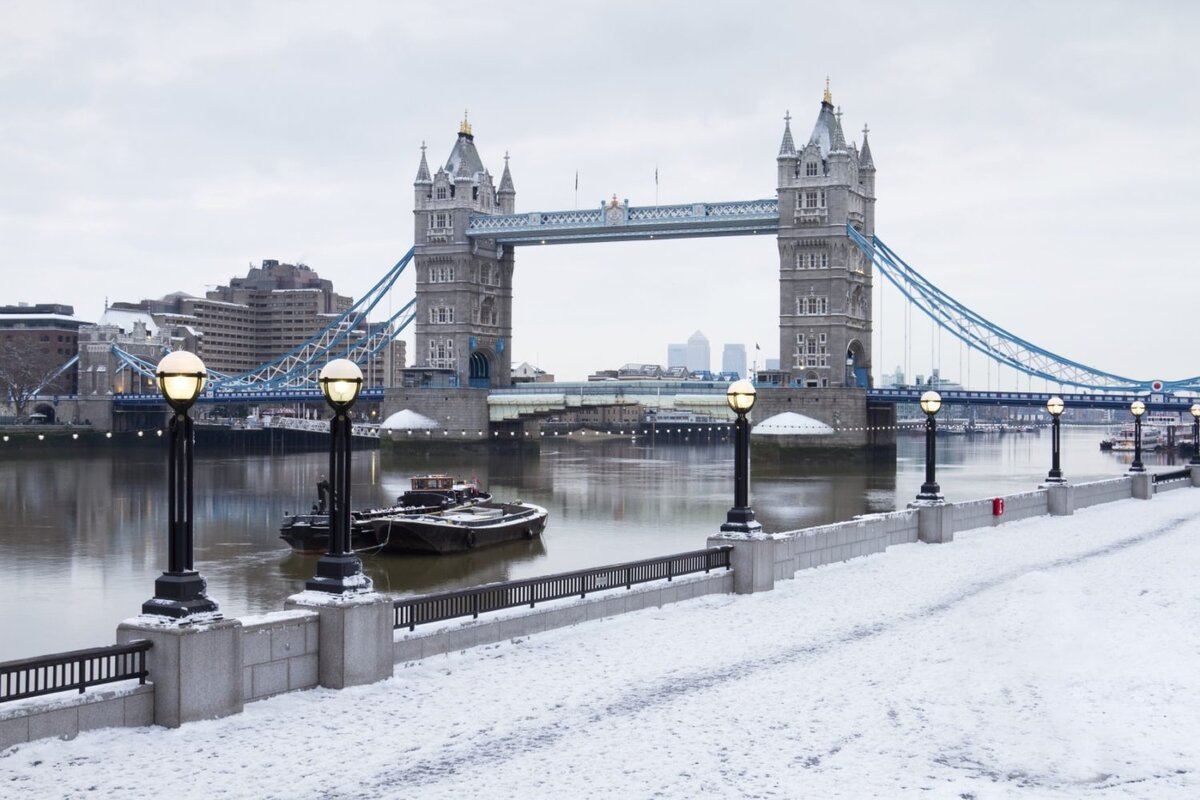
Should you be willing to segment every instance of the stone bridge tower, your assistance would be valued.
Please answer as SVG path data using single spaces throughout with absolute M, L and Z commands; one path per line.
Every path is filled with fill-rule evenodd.
M 847 222 L 869 239 L 874 233 L 875 172 L 865 126 L 861 149 L 846 141 L 841 125 L 841 111 L 834 109 L 827 81 L 817 119 L 807 143 L 798 149 L 793 138 L 788 114 L 778 158 L 779 247 L 780 263 L 780 367 L 789 373 L 789 384 L 810 387 L 869 387 L 871 369 L 872 263 L 846 234 Z
M 498 189 L 476 150 L 471 127 L 465 115 L 446 164 L 431 175 L 426 158 L 424 143 L 414 187 L 416 298 L 414 365 L 455 370 L 459 386 L 484 388 L 510 385 L 511 359 L 513 248 L 502 247 L 489 240 L 471 240 L 465 235 L 471 215 L 514 213 L 515 193 L 507 157 Z

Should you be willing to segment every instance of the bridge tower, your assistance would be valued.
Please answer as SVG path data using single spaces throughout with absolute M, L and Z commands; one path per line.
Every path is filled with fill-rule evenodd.
M 489 171 L 484 167 L 475 145 L 471 126 L 465 114 L 447 163 L 431 175 L 426 158 L 424 142 L 414 187 L 416 302 L 414 365 L 451 369 L 458 375 L 458 385 L 480 388 L 509 386 L 511 371 L 511 356 L 513 251 L 511 246 L 501 246 L 490 240 L 469 240 L 466 233 L 470 216 L 482 214 L 513 214 L 516 197 L 507 157 L 498 189 Z
M 847 142 L 842 130 L 840 108 L 835 111 L 828 84 L 808 143 L 797 149 L 790 127 L 790 112 L 785 118 L 785 129 L 778 157 L 779 250 L 780 260 L 780 367 L 789 372 L 790 383 L 808 387 L 869 387 L 871 366 L 872 263 L 845 233 L 847 222 L 868 238 L 874 233 L 875 170 L 864 125 L 862 148 Z

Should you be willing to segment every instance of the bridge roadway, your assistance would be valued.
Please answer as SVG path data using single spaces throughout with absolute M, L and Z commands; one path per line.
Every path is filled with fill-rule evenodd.
M 487 397 L 492 420 L 512 419 L 521 413 L 549 413 L 555 410 L 587 406 L 639 405 L 699 413 L 724 412 L 727 383 L 698 381 L 594 381 L 578 382 L 538 383 L 491 390 Z M 1068 408 L 1127 409 L 1134 400 L 1143 399 L 1149 410 L 1186 412 L 1196 398 L 1159 394 L 1115 393 L 1067 393 L 1058 393 Z M 945 404 L 1042 407 L 1054 393 L 958 390 L 944 389 L 940 393 Z M 266 391 L 206 392 L 196 402 L 205 404 L 285 402 L 324 402 L 318 389 L 286 389 Z M 876 388 L 866 391 L 867 399 L 874 403 L 916 404 L 926 388 Z M 113 395 L 115 409 L 130 409 L 163 406 L 162 396 L 157 393 Z M 385 391 L 381 388 L 363 389 L 361 399 L 382 401 Z M 773 387 L 759 387 L 760 392 L 771 392 Z

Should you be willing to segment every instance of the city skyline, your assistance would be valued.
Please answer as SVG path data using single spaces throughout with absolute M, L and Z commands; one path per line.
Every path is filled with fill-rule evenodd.
M 433 165 L 446 158 L 466 107 L 485 166 L 498 176 L 509 153 L 519 212 L 593 207 L 614 194 L 636 205 L 771 197 L 784 113 L 790 111 L 796 139 L 808 139 L 827 74 L 848 135 L 869 124 L 878 177 L 879 236 L 954 298 L 1029 341 L 1072 359 L 1140 379 L 1189 377 L 1187 303 L 1151 303 L 1135 318 L 1124 296 L 1149 271 L 1153 297 L 1192 297 L 1200 283 L 1178 258 L 1195 213 L 1197 100 L 1190 84 L 1200 59 L 1188 45 L 1198 11 L 1182 3 L 1147 9 L 1120 2 L 1011 11 L 932 3 L 907 11 L 880 4 L 829 10 L 816 30 L 806 9 L 753 3 L 735 15 L 704 4 L 679 9 L 618 3 L 571 5 L 531 4 L 515 12 L 479 7 L 449 50 L 430 32 L 451 25 L 451 13 L 434 4 L 355 4 L 335 19 L 317 5 L 250 5 L 221 13 L 182 8 L 96 9 L 83 3 L 11 7 L 2 12 L 0 84 L 10 110 L 0 140 L 0 235 L 17 268 L 2 302 L 69 303 L 83 320 L 98 320 L 104 301 L 203 292 L 264 257 L 308 264 L 333 280 L 341 293 L 359 298 L 412 244 L 411 187 L 424 141 Z M 659 361 L 664 343 L 699 325 L 714 342 L 762 343 L 761 362 L 778 356 L 778 257 L 773 237 L 520 248 L 516 253 L 512 355 L 570 380 L 618 360 Z M 931 337 L 929 320 L 906 315 L 890 286 L 875 312 L 874 372 L 941 373 L 983 387 L 983 361 L 964 359 L 951 336 Z M 589 30 L 587 49 L 548 31 Z M 397 309 L 412 295 L 411 274 L 392 296 Z M 667 79 L 684 72 L 704 77 L 688 84 Z M 489 51 L 487 79 L 476 67 Z

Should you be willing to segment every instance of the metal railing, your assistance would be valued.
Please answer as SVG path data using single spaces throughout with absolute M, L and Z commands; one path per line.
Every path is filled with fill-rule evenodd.
M 136 640 L 129 643 L 93 648 L 0 663 L 0 703 L 76 689 L 82 694 L 87 687 L 136 678 L 144 685 L 147 674 L 145 653 L 153 646 L 149 640 Z
M 482 613 L 527 605 L 533 608 L 537 603 L 576 596 L 584 597 L 590 592 L 622 587 L 629 589 L 631 585 L 703 572 L 723 567 L 729 570 L 731 546 L 722 546 L 661 557 L 528 579 L 490 584 L 473 588 L 398 599 L 394 601 L 394 628 L 415 629 L 416 625 L 469 616 L 476 618 Z
M 1165 483 L 1169 483 L 1186 481 L 1190 482 L 1191 478 L 1191 470 L 1186 467 L 1181 469 L 1170 471 L 1152 473 L 1152 480 L 1154 485 L 1159 485 Z

